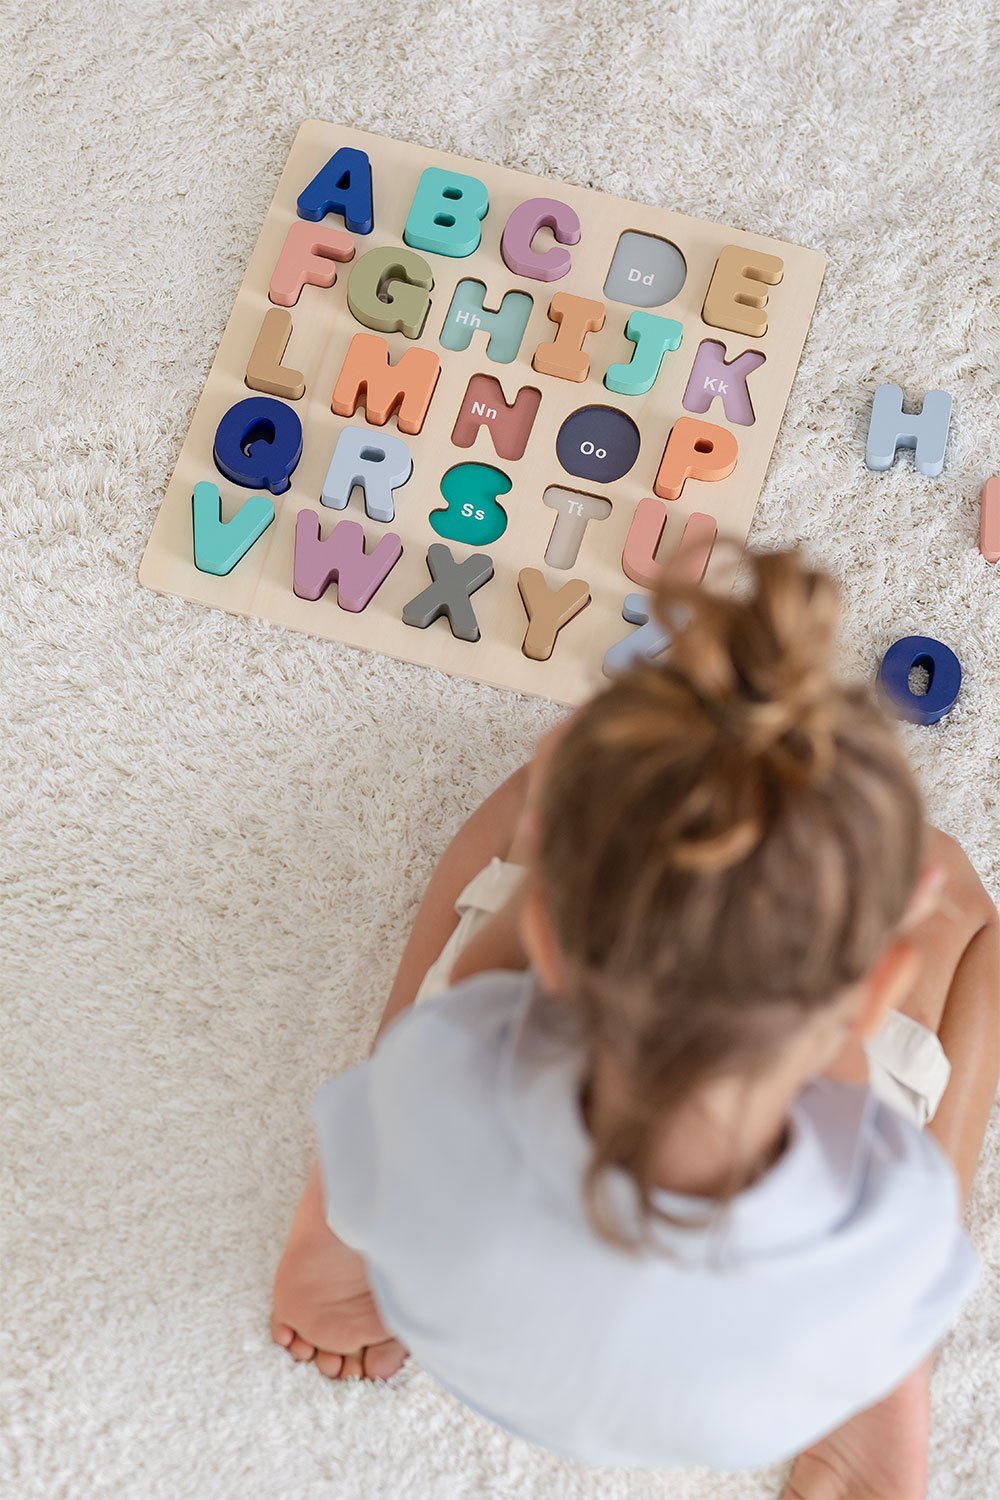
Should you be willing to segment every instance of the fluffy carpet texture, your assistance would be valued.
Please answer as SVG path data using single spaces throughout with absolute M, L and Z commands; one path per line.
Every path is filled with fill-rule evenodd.
M 957 648 L 967 675 L 958 707 L 940 727 L 906 734 L 935 818 L 960 837 L 997 893 L 1000 585 L 976 550 L 978 488 L 997 467 L 996 181 L 996 47 L 987 0 L 760 5 L 753 0 L 556 0 L 206 1 L 0 0 L 0 342 L 3 523 L 0 527 L 2 1014 L 0 1491 L 6 1500 L 456 1499 L 759 1500 L 778 1494 L 781 1475 L 592 1473 L 508 1439 L 409 1368 L 392 1388 L 331 1387 L 267 1343 L 268 1283 L 312 1145 L 307 1101 L 321 1077 L 363 1057 L 422 887 L 449 834 L 556 716 L 552 707 L 153 595 L 136 585 L 138 559 L 298 122 L 315 115 L 636 197 L 825 249 L 831 264 L 754 527 L 758 544 L 800 540 L 844 582 L 846 665 L 869 673 L 893 638 L 917 630 Z M 1000 1494 L 998 1131 L 993 1127 L 969 1216 L 986 1267 L 980 1292 L 944 1348 L 935 1380 L 932 1495 L 977 1500 Z M 953 433 L 942 478 L 920 478 L 908 460 L 877 476 L 861 464 L 871 392 L 882 380 L 955 394 Z

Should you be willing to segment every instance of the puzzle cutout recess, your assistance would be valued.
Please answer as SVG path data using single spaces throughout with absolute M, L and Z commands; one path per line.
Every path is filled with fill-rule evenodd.
M 719 536 L 744 544 L 822 281 L 824 258 L 813 251 L 561 183 L 310 120 L 297 135 L 147 546 L 139 578 L 148 587 L 515 690 L 578 703 L 639 654 L 656 655 L 669 643 L 647 607 L 657 570 L 681 545 L 688 576 L 724 583 L 732 576 L 736 552 L 716 546 Z

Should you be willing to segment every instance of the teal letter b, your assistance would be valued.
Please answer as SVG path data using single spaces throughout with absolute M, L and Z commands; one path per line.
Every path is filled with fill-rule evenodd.
M 406 244 L 417 249 L 457 258 L 470 256 L 478 249 L 481 238 L 480 222 L 488 211 L 489 203 L 487 187 L 478 178 L 438 168 L 427 168 L 422 174 L 407 219 L 403 237 Z

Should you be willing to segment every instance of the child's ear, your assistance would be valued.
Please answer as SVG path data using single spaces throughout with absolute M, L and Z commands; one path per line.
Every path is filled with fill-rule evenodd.
M 544 896 L 537 886 L 532 884 L 527 891 L 520 907 L 520 925 L 521 939 L 528 958 L 543 987 L 551 994 L 558 995 L 563 992 L 564 966 L 559 952 Z
M 901 936 L 893 940 L 878 959 L 864 983 L 861 999 L 851 1024 L 851 1033 L 859 1039 L 872 1036 L 877 1033 L 889 1011 L 900 1007 L 914 986 L 920 967 L 920 958 L 915 946 Z

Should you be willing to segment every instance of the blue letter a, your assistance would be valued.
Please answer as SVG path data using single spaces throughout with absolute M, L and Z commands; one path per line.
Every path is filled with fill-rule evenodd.
M 319 222 L 330 212 L 341 214 L 349 232 L 368 235 L 373 229 L 372 173 L 369 158 L 365 152 L 344 146 L 336 152 L 297 198 L 297 211 L 300 218 Z

